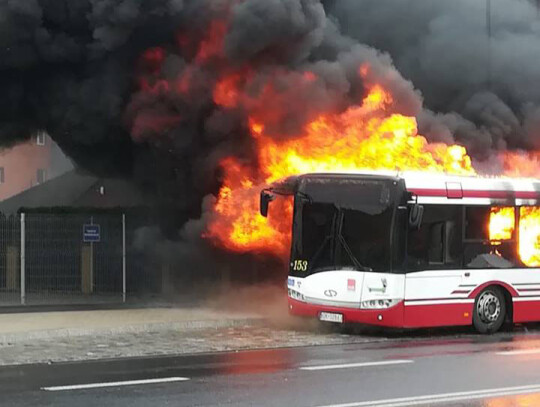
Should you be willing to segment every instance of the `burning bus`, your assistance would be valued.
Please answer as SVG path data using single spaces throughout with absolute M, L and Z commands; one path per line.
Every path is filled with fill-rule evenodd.
M 355 322 L 390 327 L 413 328 L 472 324 L 480 333 L 496 332 L 506 322 L 540 321 L 540 180 L 439 175 L 420 173 L 375 173 L 315 173 L 290 177 L 261 191 L 260 214 L 267 216 L 270 202 L 278 196 L 292 196 L 294 200 L 288 284 L 289 313 L 335 323 Z

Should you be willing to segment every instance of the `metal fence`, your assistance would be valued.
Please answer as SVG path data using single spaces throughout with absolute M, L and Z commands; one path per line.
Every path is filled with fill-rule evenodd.
M 0 305 L 29 304 L 51 304 L 101 302 L 117 302 L 126 301 L 126 217 L 122 214 L 101 214 L 91 215 L 75 213 L 50 214 L 36 213 L 23 213 L 17 216 L 0 217 Z

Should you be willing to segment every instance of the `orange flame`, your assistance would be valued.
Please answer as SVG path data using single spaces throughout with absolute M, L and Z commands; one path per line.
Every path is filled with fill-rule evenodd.
M 525 265 L 532 267 L 536 267 L 540 266 L 540 207 L 521 207 L 520 210 L 519 235 L 519 254 L 522 261 Z
M 520 207 L 518 252 L 521 260 L 526 266 L 532 267 L 536 267 L 540 266 L 540 207 Z M 503 208 L 492 208 L 489 223 L 489 239 L 496 242 L 502 240 L 506 240 L 511 239 L 515 228 L 515 212 L 513 207 L 505 207 Z
M 502 240 L 507 240 L 511 239 L 515 228 L 515 212 L 513 207 L 505 207 L 501 208 L 492 208 L 491 210 L 489 224 L 489 239 L 493 241 Z
M 465 149 L 459 145 L 431 144 L 417 132 L 416 118 L 395 114 L 386 114 L 385 109 L 393 103 L 392 96 L 380 86 L 374 85 L 360 105 L 353 106 L 340 114 L 322 115 L 306 125 L 302 136 L 281 142 L 265 135 L 265 124 L 258 120 L 250 119 L 250 127 L 258 153 L 258 168 L 257 172 L 233 158 L 227 158 L 222 163 L 226 176 L 215 207 L 216 215 L 211 223 L 205 236 L 214 239 L 218 245 L 240 252 L 251 250 L 270 251 L 286 256 L 290 239 L 290 221 L 292 214 L 292 203 L 279 200 L 273 203 L 269 218 L 262 217 L 258 212 L 258 193 L 264 185 L 291 175 L 310 172 L 339 172 L 380 169 L 403 170 L 422 170 L 444 172 L 456 174 L 476 174 Z M 230 79 L 219 83 L 214 97 L 227 106 L 238 94 L 228 90 L 235 80 Z
M 247 123 L 257 155 L 255 163 L 245 163 L 231 156 L 220 163 L 224 171 L 223 185 L 216 200 L 213 216 L 204 235 L 217 245 L 237 252 L 266 251 L 286 256 L 289 248 L 292 205 L 290 201 L 278 200 L 272 204 L 269 219 L 259 215 L 259 191 L 268 184 L 291 175 L 313 172 L 346 172 L 368 170 L 414 170 L 464 175 L 476 174 L 466 150 L 463 146 L 429 142 L 418 133 L 416 118 L 394 113 L 394 97 L 381 84 L 373 83 L 370 64 L 359 65 L 357 71 L 368 91 L 360 102 L 337 114 L 338 106 L 325 106 L 318 110 L 326 113 L 304 118 L 305 124 L 296 136 L 279 137 L 275 129 L 291 120 L 291 114 L 302 113 L 294 96 L 297 91 L 302 94 L 300 101 L 310 100 L 311 90 L 320 91 L 324 81 L 314 71 L 291 72 L 282 67 L 263 73 L 276 80 L 257 81 L 251 67 L 228 64 L 224 46 L 230 8 L 225 6 L 221 20 L 211 21 L 208 31 L 200 35 L 178 34 L 178 44 L 188 54 L 193 54 L 194 65 L 186 68 L 173 84 L 159 77 L 166 56 L 164 48 L 157 47 L 148 50 L 142 55 L 140 64 L 144 74 L 139 80 L 140 90 L 156 97 L 173 92 L 187 96 L 191 88 L 197 86 L 196 76 L 200 67 L 226 67 L 228 73 L 220 77 L 213 90 L 213 103 L 225 109 L 238 109 L 248 113 Z M 519 237 L 519 254 L 526 265 L 540 266 L 540 208 L 522 208 L 520 212 Z M 540 153 L 503 153 L 499 158 L 506 176 L 537 176 L 540 165 Z M 181 122 L 180 115 L 140 115 L 132 127 L 132 136 L 139 142 Z M 499 208 L 491 213 L 489 224 L 489 236 L 492 241 L 511 239 L 515 226 L 514 208 Z
M 253 180 L 246 175 L 250 173 L 247 167 L 243 167 L 238 161 L 232 158 L 226 158 L 222 164 L 227 170 L 227 179 L 224 186 L 220 189 L 218 199 L 214 207 L 216 214 L 205 237 L 214 239 L 227 249 L 237 251 L 259 250 L 285 254 L 289 245 L 288 230 L 290 223 L 284 220 L 292 219 L 292 202 L 285 200 L 277 200 L 269 217 L 265 218 L 259 214 L 258 199 L 259 186 L 254 186 Z M 280 216 L 274 216 L 277 212 Z

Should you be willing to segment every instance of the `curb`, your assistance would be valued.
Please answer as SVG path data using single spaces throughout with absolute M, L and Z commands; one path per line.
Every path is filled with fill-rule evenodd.
M 166 331 L 193 331 L 205 329 L 234 327 L 243 326 L 251 326 L 259 324 L 266 320 L 263 318 L 240 318 L 242 319 L 200 320 L 196 320 L 177 322 L 165 322 L 123 326 L 107 328 L 66 328 L 50 330 L 32 331 L 14 333 L 0 334 L 0 344 L 23 342 L 34 340 L 60 338 L 100 335 L 115 335 L 125 333 L 146 333 Z

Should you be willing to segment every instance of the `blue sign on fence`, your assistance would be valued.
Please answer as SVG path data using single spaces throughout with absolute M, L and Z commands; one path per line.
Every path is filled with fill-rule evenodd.
M 84 225 L 83 226 L 83 241 L 86 242 L 100 242 L 100 225 L 90 224 L 86 224 Z

